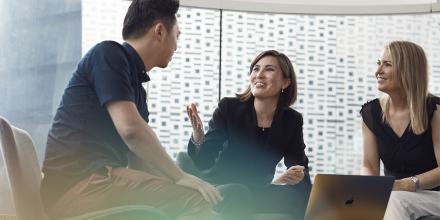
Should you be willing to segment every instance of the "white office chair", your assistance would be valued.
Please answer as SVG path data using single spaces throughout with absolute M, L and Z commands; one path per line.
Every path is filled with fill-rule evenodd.
M 45 213 L 41 202 L 40 193 L 40 185 L 42 178 L 33 142 L 29 134 L 25 131 L 12 126 L 6 119 L 0 116 L 0 142 L 2 155 L 6 166 L 16 211 L 16 216 L 6 216 L 0 217 L 0 219 L 35 220 L 51 220 Z M 64 220 L 117 220 L 121 219 L 128 220 L 168 220 L 166 216 L 155 208 L 138 205 L 117 207 L 89 213 L 75 217 L 63 219 Z

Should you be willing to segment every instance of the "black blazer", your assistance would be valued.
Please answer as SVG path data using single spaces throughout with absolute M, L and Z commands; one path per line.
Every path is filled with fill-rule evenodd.
M 303 123 L 302 115 L 298 112 L 290 108 L 278 107 L 274 116 L 271 127 L 265 131 L 261 131 L 257 123 L 256 113 L 253 104 L 253 98 L 243 102 L 236 98 L 224 98 L 219 102 L 218 107 L 214 112 L 212 118 L 209 123 L 209 128 L 205 136 L 205 140 L 198 153 L 194 145 L 190 140 L 188 146 L 188 153 L 198 168 L 202 170 L 204 174 L 203 178 L 215 184 L 240 183 L 250 186 L 261 186 L 270 184 L 274 176 L 276 166 L 280 160 L 284 157 L 284 162 L 287 168 L 293 165 L 300 165 L 308 167 L 308 159 L 304 152 L 305 146 L 303 139 L 303 133 L 302 129 Z M 267 138 L 257 140 L 259 132 L 267 132 Z

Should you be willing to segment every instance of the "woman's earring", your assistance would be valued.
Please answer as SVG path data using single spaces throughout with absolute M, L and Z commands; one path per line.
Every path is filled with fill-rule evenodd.
M 282 87 L 281 93 L 284 93 L 284 89 Z

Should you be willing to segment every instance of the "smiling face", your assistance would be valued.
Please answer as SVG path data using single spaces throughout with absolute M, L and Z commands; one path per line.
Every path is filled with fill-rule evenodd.
M 253 67 L 251 70 L 250 79 L 251 86 L 250 86 L 252 94 L 256 98 L 271 98 L 278 99 L 281 90 L 286 88 L 290 84 L 290 80 L 284 78 L 278 60 L 273 56 L 265 56 L 260 59 Z
M 396 77 L 396 73 L 394 71 L 392 58 L 388 48 L 384 48 L 382 52 L 378 61 L 377 62 L 378 66 L 377 70 L 375 74 L 377 81 L 377 86 L 378 90 L 383 91 L 381 92 L 389 93 L 393 91 L 398 90 L 399 88 Z

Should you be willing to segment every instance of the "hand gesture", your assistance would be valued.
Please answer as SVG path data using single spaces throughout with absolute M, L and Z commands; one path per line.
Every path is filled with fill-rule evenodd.
M 197 143 L 202 143 L 204 138 L 203 123 L 198 114 L 196 106 L 194 103 L 191 103 L 191 104 L 187 106 L 187 113 L 192 125 L 193 129 L 193 140 Z
M 294 185 L 298 183 L 303 180 L 304 176 L 304 166 L 295 165 L 297 166 L 292 166 L 286 170 L 283 174 L 274 181 L 275 184 L 281 184 Z
M 214 205 L 216 204 L 223 199 L 220 194 L 220 193 L 215 187 L 204 181 L 192 175 L 186 173 L 175 183 L 178 185 L 197 190 L 201 193 L 205 200 Z

